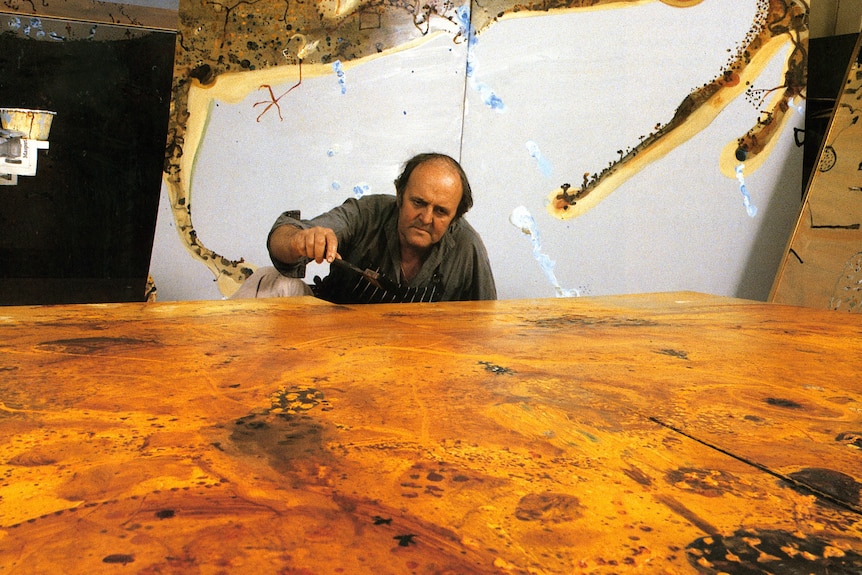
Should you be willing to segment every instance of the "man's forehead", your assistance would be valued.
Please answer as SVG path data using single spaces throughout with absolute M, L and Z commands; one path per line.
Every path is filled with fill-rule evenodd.
M 439 183 L 442 186 L 448 186 L 448 181 L 454 181 L 458 188 L 459 192 L 463 192 L 461 180 L 457 170 L 447 162 L 441 159 L 431 159 L 415 167 L 408 179 L 407 186 L 409 189 L 413 183 L 415 187 L 432 187 Z

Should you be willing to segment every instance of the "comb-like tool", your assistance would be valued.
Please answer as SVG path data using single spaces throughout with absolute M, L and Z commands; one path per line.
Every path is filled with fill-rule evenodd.
M 385 291 L 394 291 L 398 289 L 398 285 L 384 275 L 369 269 L 364 270 L 340 258 L 336 258 L 330 264 L 347 269 L 364 277 L 374 286 Z

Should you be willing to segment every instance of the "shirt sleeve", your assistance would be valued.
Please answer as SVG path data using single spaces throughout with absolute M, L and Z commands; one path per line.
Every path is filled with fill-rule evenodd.
M 288 225 L 303 229 L 310 227 L 306 223 L 299 219 L 299 211 L 285 211 L 276 220 L 270 230 L 266 242 L 266 246 L 271 260 L 275 268 L 284 276 L 298 278 L 303 278 L 306 273 L 307 258 L 303 258 L 297 262 L 289 264 L 281 261 L 274 257 L 270 248 L 270 240 L 273 233 L 277 228 Z
M 349 198 L 340 205 L 314 218 L 307 220 L 300 219 L 299 211 L 288 211 L 281 214 L 276 220 L 271 229 L 267 238 L 267 249 L 274 267 L 285 276 L 301 278 L 305 276 L 308 258 L 303 258 L 294 263 L 281 262 L 274 257 L 270 249 L 270 238 L 274 230 L 281 226 L 290 225 L 303 229 L 319 226 L 332 229 L 335 233 L 339 243 L 339 251 L 345 246 L 351 245 L 366 230 L 373 229 L 379 224 L 380 210 L 377 204 L 382 202 L 371 201 L 374 197 L 363 202 L 353 198 Z
M 497 300 L 497 295 L 495 282 L 488 257 L 484 246 L 480 240 L 475 253 L 476 260 L 473 284 L 474 288 L 471 300 Z
M 458 223 L 457 232 L 453 234 L 453 246 L 444 257 L 445 277 L 446 283 L 452 286 L 446 299 L 458 301 L 479 300 L 497 300 L 497 295 L 495 282 L 486 249 L 478 233 L 463 219 Z

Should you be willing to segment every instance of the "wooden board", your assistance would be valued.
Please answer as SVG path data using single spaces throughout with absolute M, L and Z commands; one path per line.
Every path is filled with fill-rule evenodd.
M 826 136 L 820 151 L 818 165 L 811 175 L 805 201 L 770 295 L 770 301 L 857 313 L 862 312 L 862 178 L 859 173 L 862 162 L 862 124 L 859 120 L 862 109 L 862 35 L 859 35 L 841 92 L 837 100 Z
M 862 566 L 859 489 L 862 452 L 855 440 L 837 441 L 832 432 L 862 430 L 862 392 L 856 348 L 862 326 L 849 315 L 684 293 L 621 297 L 343 307 L 302 299 L 0 308 L 0 573 L 82 572 L 417 573 L 858 573 Z

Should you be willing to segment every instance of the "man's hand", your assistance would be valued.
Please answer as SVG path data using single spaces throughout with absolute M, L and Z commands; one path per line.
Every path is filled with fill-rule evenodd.
M 307 229 L 301 229 L 291 225 L 285 225 L 274 230 L 270 237 L 270 250 L 273 256 L 278 260 L 285 263 L 293 263 L 303 257 L 311 259 L 318 263 L 323 261 L 332 262 L 338 255 L 337 251 L 338 243 L 337 237 L 332 229 L 321 227 L 315 227 Z

